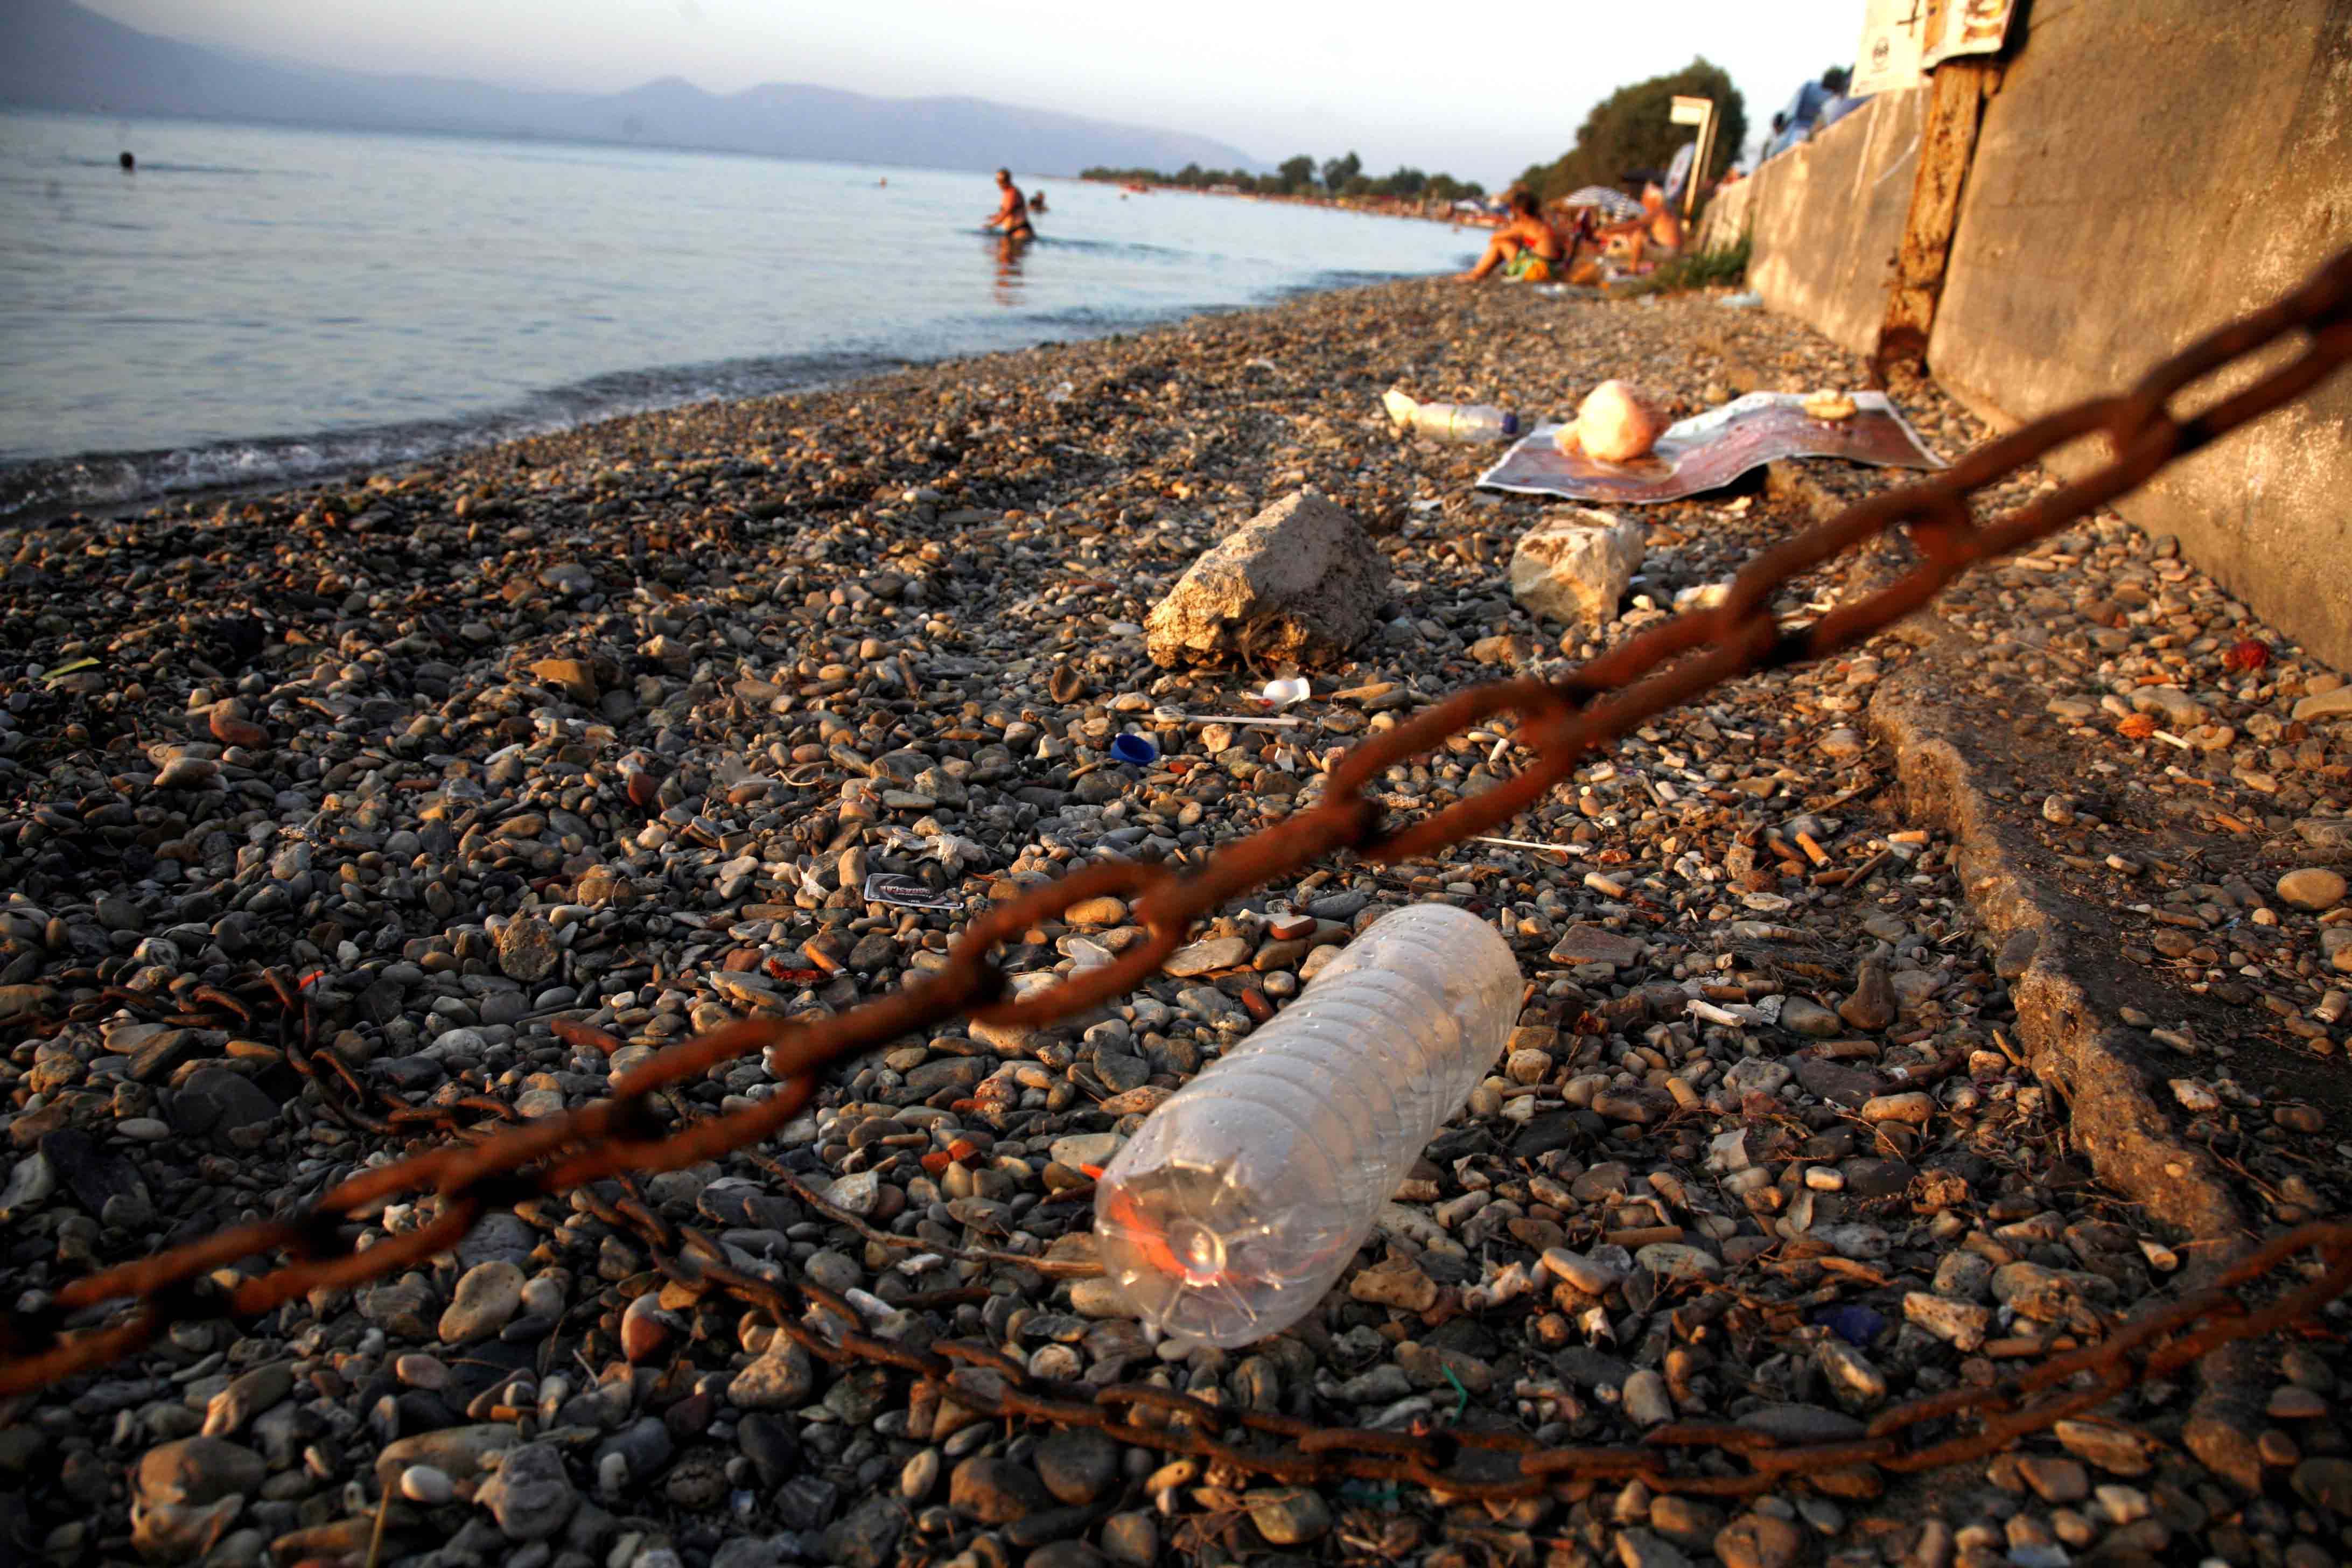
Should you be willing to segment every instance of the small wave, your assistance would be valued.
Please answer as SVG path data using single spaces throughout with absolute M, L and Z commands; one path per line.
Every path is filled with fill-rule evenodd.
M 597 421 L 714 400 L 738 400 L 811 388 L 893 368 L 905 362 L 898 356 L 845 353 L 730 362 L 707 365 L 614 373 L 536 395 L 519 405 L 474 418 L 427 419 L 283 437 L 235 439 L 181 448 L 92 453 L 0 464 L 0 521 L 47 516 L 79 510 L 120 508 L 171 495 L 295 484 L 366 470 L 403 466 L 498 443 L 562 431 Z
M 205 174 L 262 177 L 264 170 L 234 166 L 137 160 L 134 173 L 142 174 Z M 68 155 L 58 158 L 57 163 L 65 166 L 112 170 L 119 169 L 119 159 Z
M 1141 241 L 1101 240 L 1040 233 L 1035 243 L 1044 247 L 1129 258 L 1152 256 L 1185 260 L 1198 260 L 1198 253 Z

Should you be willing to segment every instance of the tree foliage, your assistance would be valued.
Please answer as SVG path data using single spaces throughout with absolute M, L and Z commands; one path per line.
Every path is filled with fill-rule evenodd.
M 1354 197 L 1376 196 L 1412 200 L 1427 198 L 1449 201 L 1484 196 L 1484 187 L 1475 181 L 1460 181 L 1443 172 L 1433 174 L 1406 165 L 1377 180 L 1362 174 L 1360 158 L 1352 151 L 1344 157 L 1321 162 L 1303 153 L 1285 161 L 1275 173 L 1258 176 L 1238 170 L 1204 169 L 1195 163 L 1171 175 L 1150 168 L 1121 169 L 1101 166 L 1083 170 L 1082 178 L 1171 185 L 1185 189 L 1231 188 L 1265 195 L 1298 195 L 1319 194 Z
M 1725 70 L 1699 57 L 1681 70 L 1622 87 L 1590 110 L 1571 148 L 1551 163 L 1531 165 L 1523 176 L 1542 200 L 1549 200 L 1588 184 L 1614 185 L 1632 170 L 1664 170 L 1680 146 L 1694 137 L 1696 128 L 1671 122 L 1672 100 L 1676 94 L 1709 98 L 1717 105 L 1717 127 L 1704 182 L 1711 182 L 1727 168 L 1748 136 L 1744 100 Z

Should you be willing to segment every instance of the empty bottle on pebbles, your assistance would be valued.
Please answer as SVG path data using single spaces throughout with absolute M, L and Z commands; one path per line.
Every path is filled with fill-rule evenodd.
M 1344 1269 L 1412 1163 L 1489 1069 L 1517 1017 L 1523 981 L 1507 942 L 1482 919 L 1452 906 L 1424 903 L 1391 913 L 1370 927 L 1276 1019 L 1208 1068 L 1157 1110 L 1111 1163 L 1097 1189 L 1096 1229 L 1105 1268 L 1141 1321 L 1177 1340 L 1235 1347 L 1283 1331 L 1311 1310 Z

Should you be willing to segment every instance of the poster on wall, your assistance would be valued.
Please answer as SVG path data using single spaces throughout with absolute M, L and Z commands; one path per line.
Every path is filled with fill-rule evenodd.
M 1863 30 L 1852 79 L 1845 90 L 1856 98 L 1918 87 L 1922 79 L 1927 15 L 1924 0 L 1866 0 Z
M 1923 64 L 1929 68 L 1955 56 L 1997 53 L 2003 46 L 2017 0 L 1947 0 L 1934 34 L 1922 54 Z

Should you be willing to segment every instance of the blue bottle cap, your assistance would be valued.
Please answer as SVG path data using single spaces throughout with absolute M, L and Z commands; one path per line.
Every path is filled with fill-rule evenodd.
M 1109 750 L 1113 757 L 1123 763 L 1139 766 L 1147 765 L 1156 761 L 1160 754 L 1155 743 L 1142 735 L 1129 732 L 1115 736 L 1110 742 Z

